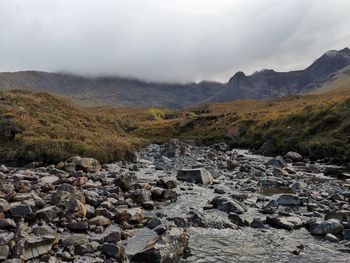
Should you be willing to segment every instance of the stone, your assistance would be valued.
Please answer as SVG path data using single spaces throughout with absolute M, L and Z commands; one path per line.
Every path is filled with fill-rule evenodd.
M 337 237 L 330 233 L 329 233 L 325 235 L 325 239 L 331 242 L 339 242 L 338 238 Z
M 0 213 L 4 213 L 8 211 L 9 209 L 10 211 L 10 204 L 4 199 L 0 199 Z
M 158 217 L 155 217 L 151 218 L 149 221 L 148 219 L 147 226 L 148 228 L 152 229 L 162 224 L 162 223 L 161 219 L 157 218 Z
M 214 148 L 214 149 L 220 151 L 225 152 L 229 150 L 230 150 L 230 146 L 228 145 L 224 142 L 219 142 L 221 143 L 217 143 L 211 146 Z
M 125 155 L 124 160 L 125 158 L 125 161 L 133 163 L 135 163 L 139 162 L 139 161 L 141 158 L 139 153 L 137 152 L 127 152 Z
M 22 258 L 26 261 L 43 255 L 48 254 L 51 249 L 52 245 L 55 241 L 57 237 L 50 235 L 46 235 L 42 236 L 34 236 L 26 237 L 24 245 L 24 248 Z
M 68 227 L 71 231 L 87 231 L 89 229 L 89 225 L 88 222 L 84 221 L 80 222 L 74 222 L 69 224 Z
M 163 155 L 169 158 L 179 157 L 179 156 L 184 154 L 185 153 L 187 148 L 185 144 L 180 142 L 178 139 L 172 139 L 167 142 L 161 145 L 161 149 L 160 150 L 162 155 Z
M 242 227 L 247 226 L 249 226 L 249 222 L 245 219 L 242 218 L 242 217 L 235 213 L 230 213 L 228 216 L 229 220 L 233 223 L 237 225 Z
M 350 240 L 350 229 L 345 229 L 342 231 L 342 235 L 345 240 Z
M 6 218 L 4 219 L 0 219 L 0 229 L 3 229 L 16 228 L 16 223 L 11 219 Z
M 6 245 L 1 245 L 0 248 L 0 262 L 6 261 L 10 253 L 10 250 L 8 246 Z
M 341 223 L 338 220 L 334 219 L 330 219 L 326 221 L 318 221 L 314 223 L 311 224 L 310 227 L 311 234 L 318 235 L 325 235 L 329 233 L 334 234 L 339 234 L 343 231 L 343 227 Z
M 350 211 L 346 210 L 341 210 L 333 212 L 328 212 L 325 216 L 325 220 L 331 219 L 333 219 L 331 218 L 336 219 L 340 221 L 347 221 L 349 219 Z
M 290 151 L 283 156 L 286 159 L 288 159 L 294 162 L 299 162 L 303 160 L 303 158 L 299 153 L 291 151 Z
M 9 171 L 9 170 L 5 165 L 1 164 L 0 167 L 0 172 L 4 173 L 8 173 Z
M 111 243 L 116 243 L 120 241 L 121 239 L 121 230 L 118 226 L 112 225 L 110 225 L 110 226 L 106 228 L 104 232 L 100 234 L 94 235 L 91 238 L 91 240 L 96 241 L 100 243 L 106 242 Z
M 214 207 L 215 208 L 221 211 L 228 213 L 232 212 L 237 214 L 241 214 L 247 211 L 247 209 L 245 205 L 237 200 L 232 200 L 222 196 L 217 196 L 212 199 L 211 203 Z
M 138 252 L 131 256 L 130 262 L 179 262 L 185 253 L 188 246 L 189 237 L 185 230 L 181 228 L 172 228 L 168 230 L 160 236 L 146 243 L 148 244 Z
M 128 197 L 132 199 L 134 203 L 139 204 L 143 204 L 141 203 L 146 202 L 150 200 L 151 193 L 149 191 L 142 189 L 138 189 L 130 193 Z
M 88 220 L 88 222 L 90 225 L 107 226 L 111 224 L 111 220 L 110 219 L 106 217 L 101 215 L 102 216 L 97 216 L 92 218 Z
M 128 222 L 132 222 L 141 223 L 144 217 L 144 214 L 143 209 L 139 208 L 133 208 L 129 209 L 121 209 L 117 211 L 116 218 L 119 223 Z
M 302 220 L 298 217 L 272 217 L 268 216 L 266 219 L 266 223 L 273 227 L 280 228 L 288 230 L 291 230 L 299 228 L 303 226 L 303 224 Z
M 213 182 L 213 178 L 209 171 L 208 171 L 204 168 L 201 168 L 197 169 L 183 169 L 178 171 L 177 176 L 177 180 L 182 181 L 191 182 L 191 183 L 207 185 L 207 184 L 211 184 Z
M 287 206 L 300 205 L 300 200 L 298 196 L 291 194 L 282 194 L 277 200 L 278 204 L 280 205 Z
M 268 139 L 261 145 L 258 151 L 259 153 L 271 156 L 276 154 L 278 151 L 278 149 L 275 140 L 271 139 Z
M 227 167 L 227 169 L 232 171 L 233 170 L 237 167 L 239 166 L 238 162 L 234 160 L 229 159 L 229 160 L 226 161 Z
M 89 236 L 84 234 L 71 234 L 64 236 L 63 239 L 62 238 L 64 247 L 75 246 L 83 245 L 88 243 L 89 241 Z
M 130 173 L 123 174 L 118 176 L 115 180 L 115 184 L 120 187 L 125 191 L 129 190 L 132 186 L 138 182 L 137 176 L 133 173 L 130 172 Z
M 117 244 L 108 243 L 104 243 L 102 246 L 101 251 L 106 255 L 109 257 L 116 258 L 114 259 L 119 259 L 119 260 L 123 258 L 125 253 L 125 248 L 121 243 Z
M 66 169 L 68 171 L 76 171 L 81 170 L 88 173 L 94 173 L 99 171 L 100 169 L 101 171 L 101 165 L 99 161 L 95 159 L 91 158 L 83 158 L 79 156 L 74 156 L 76 157 L 72 157 L 65 161 L 65 164 L 64 169 Z
M 177 198 L 177 192 L 172 190 L 166 189 L 164 189 L 161 194 L 161 199 L 164 200 L 170 200 L 175 201 Z
M 10 211 L 12 216 L 18 218 L 24 218 L 32 213 L 32 209 L 31 208 L 28 204 L 24 203 L 11 207 Z
M 39 217 L 37 218 L 49 220 L 56 218 L 60 212 L 61 211 L 58 207 L 54 206 L 49 206 L 47 207 L 46 207 L 36 211 L 36 215 Z
M 255 228 L 266 228 L 262 219 L 258 218 L 254 218 L 250 224 L 250 227 Z
M 271 159 L 267 162 L 264 164 L 268 167 L 274 167 L 283 168 L 288 166 L 288 165 L 285 161 L 281 156 L 277 156 L 277 157 Z
M 50 176 L 45 176 L 41 178 L 40 179 L 40 183 L 44 185 L 47 184 L 51 185 L 54 184 L 60 180 L 60 178 L 54 175 L 48 175 Z

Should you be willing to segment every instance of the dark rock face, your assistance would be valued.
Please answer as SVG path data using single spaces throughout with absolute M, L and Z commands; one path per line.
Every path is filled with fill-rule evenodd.
M 349 65 L 350 65 L 350 50 L 347 48 L 339 51 L 332 50 L 323 55 L 307 68 L 303 70 L 287 72 L 277 72 L 273 70 L 264 70 L 257 72 L 247 77 L 243 72 L 239 72 L 234 75 L 227 84 L 225 88 L 212 98 L 211 101 L 219 102 L 240 99 L 263 99 L 274 98 L 293 94 L 304 93 L 316 89 L 333 74 Z

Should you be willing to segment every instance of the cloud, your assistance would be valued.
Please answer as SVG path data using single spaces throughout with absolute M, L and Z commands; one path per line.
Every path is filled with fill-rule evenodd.
M 277 70 L 291 70 L 305 67 L 322 53 L 330 49 L 339 49 L 350 45 L 350 17 L 347 12 L 350 8 L 350 1 L 344 0 L 178 0 L 25 0 L 0 0 L 0 71 L 10 71 L 34 69 L 48 71 L 65 71 L 81 74 L 130 76 L 148 80 L 178 82 L 196 81 L 204 79 L 226 81 L 239 69 L 248 73 L 263 68 L 273 68 Z

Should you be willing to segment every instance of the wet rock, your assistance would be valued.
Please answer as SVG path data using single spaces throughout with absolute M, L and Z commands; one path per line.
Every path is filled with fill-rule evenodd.
M 114 259 L 121 260 L 124 256 L 125 252 L 125 248 L 121 243 L 117 244 L 108 243 L 104 243 L 102 246 L 101 251 L 106 255 L 109 257 L 116 258 Z
M 283 168 L 288 166 L 284 159 L 280 156 L 276 156 L 278 157 L 273 158 L 264 164 L 268 167 L 274 167 Z
M 291 230 L 299 228 L 303 226 L 303 221 L 298 217 L 274 217 L 268 216 L 266 219 L 266 223 L 273 227 L 280 228 L 288 230 Z
M 303 158 L 299 153 L 291 151 L 287 153 L 283 156 L 286 159 L 288 159 L 294 162 L 297 162 L 302 161 Z
M 111 220 L 110 219 L 106 217 L 101 215 L 102 216 L 97 216 L 92 218 L 88 220 L 88 223 L 91 225 L 103 226 L 107 226 L 111 224 Z
M 350 229 L 345 229 L 342 231 L 342 235 L 345 240 L 350 240 Z
M 229 220 L 233 223 L 237 225 L 242 227 L 247 226 L 249 226 L 249 222 L 245 219 L 242 218 L 242 217 L 235 213 L 230 213 L 228 216 Z
M 1 246 L 0 247 L 0 262 L 5 261 L 6 261 L 6 260 L 8 257 L 10 253 L 10 250 L 8 246 L 7 245 L 3 245 Z
M 258 218 L 254 218 L 250 224 L 250 227 L 255 228 L 266 228 L 262 219 Z
M 131 257 L 131 262 L 179 262 L 181 258 L 184 254 L 188 246 L 189 235 L 181 228 L 172 228 L 153 240 L 148 242 L 147 246 L 137 253 Z
M 190 182 L 192 183 L 201 184 L 205 185 L 210 184 L 213 182 L 213 178 L 209 171 L 203 168 L 198 168 L 200 169 L 183 169 L 178 171 L 177 176 L 177 180 L 182 181 Z
M 247 211 L 247 210 L 246 206 L 242 203 L 236 200 L 231 200 L 225 197 L 219 196 L 217 196 L 212 199 L 211 203 L 214 207 L 215 208 L 221 211 L 229 213 L 232 212 L 237 214 L 241 214 Z
M 137 176 L 133 173 L 130 172 L 130 173 L 123 174 L 118 176 L 115 180 L 115 184 L 120 187 L 125 191 L 130 190 L 132 186 L 136 184 L 138 181 Z
M 319 221 L 314 223 L 310 225 L 310 228 L 311 234 L 318 235 L 325 235 L 329 233 L 334 234 L 338 234 L 342 232 L 343 231 L 343 227 L 341 223 L 338 220 L 334 219 L 330 219 L 326 221 Z
M 291 194 L 282 194 L 277 200 L 278 204 L 280 205 L 287 206 L 300 205 L 300 198 L 298 196 Z
M 65 170 L 70 171 L 76 171 L 81 170 L 85 172 L 92 173 L 96 172 L 100 170 L 101 170 L 101 165 L 99 161 L 95 159 L 91 158 L 83 158 L 79 156 L 74 156 L 76 157 L 72 157 L 65 161 L 64 168 Z
M 177 139 L 172 139 L 162 145 L 160 150 L 162 155 L 163 155 L 169 158 L 178 157 L 186 152 L 187 146 L 183 143 L 181 142 Z
M 10 208 L 10 204 L 4 199 L 0 199 L 0 213 L 4 213 L 8 211 Z
M 124 161 L 135 163 L 139 162 L 139 161 L 141 158 L 139 153 L 137 152 L 127 152 L 124 158 L 126 160 Z
M 12 207 L 10 210 L 12 216 L 18 218 L 24 218 L 32 213 L 32 211 L 31 207 L 27 204 L 23 203 Z
M 14 228 L 16 227 L 16 223 L 11 219 L 5 218 L 7 219 L 0 219 L 0 229 L 5 229 Z
M 338 211 L 332 212 L 328 212 L 325 216 L 325 220 L 332 219 L 336 219 L 340 221 L 347 221 L 349 219 L 350 215 L 350 211 L 346 210 L 340 210 Z
M 329 233 L 325 235 L 325 239 L 331 242 L 339 242 L 338 238 L 332 234 Z

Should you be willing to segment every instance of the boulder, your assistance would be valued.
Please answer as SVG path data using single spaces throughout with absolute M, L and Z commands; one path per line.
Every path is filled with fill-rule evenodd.
M 310 225 L 310 228 L 311 234 L 318 235 L 325 235 L 329 233 L 334 234 L 339 234 L 343 231 L 344 227 L 343 226 L 338 220 L 334 219 L 328 219 L 330 220 L 323 221 L 319 221 L 314 223 Z
M 68 171 L 76 171 L 81 170 L 88 173 L 92 173 L 97 172 L 100 170 L 101 170 L 101 165 L 99 161 L 95 159 L 91 158 L 83 158 L 79 156 L 74 156 L 76 157 L 72 157 L 66 160 L 65 163 L 64 169 Z
M 149 191 L 142 189 L 138 189 L 130 193 L 128 197 L 132 199 L 134 203 L 139 204 L 143 204 L 141 203 L 146 202 L 150 200 L 151 195 L 150 191 Z
M 278 204 L 280 205 L 287 206 L 300 205 L 300 198 L 298 196 L 291 194 L 282 194 L 277 200 Z
M 10 253 L 10 250 L 8 246 L 7 245 L 4 245 L 0 246 L 0 262 L 6 261 Z
M 183 143 L 181 142 L 177 139 L 172 139 L 167 142 L 161 145 L 161 154 L 169 158 L 178 157 L 186 152 L 187 146 Z
M 28 204 L 24 203 L 23 204 L 19 204 L 15 206 L 11 207 L 10 211 L 12 216 L 18 218 L 24 218 L 32 213 L 32 209 L 31 208 Z
M 124 257 L 125 251 L 125 247 L 120 243 L 115 244 L 109 243 L 104 243 L 102 246 L 101 251 L 106 255 L 109 257 L 116 258 L 114 259 L 120 260 Z
M 228 198 L 221 196 L 217 196 L 212 199 L 211 203 L 214 207 L 215 208 L 221 211 L 228 213 L 232 213 L 241 214 L 247 211 L 247 209 L 245 205 L 237 200 L 228 199 Z
M 183 169 L 178 171 L 177 176 L 177 180 L 182 181 L 190 182 L 192 183 L 201 184 L 205 185 L 210 184 L 213 182 L 213 178 L 209 171 L 203 168 L 198 168 L 200 169 Z
M 117 211 L 116 218 L 119 223 L 128 222 L 137 223 L 141 223 L 144 217 L 144 213 L 143 209 L 139 208 L 132 208 L 128 209 L 121 209 Z
M 247 226 L 249 226 L 249 222 L 245 219 L 242 218 L 242 217 L 235 213 L 230 213 L 228 216 L 229 220 L 233 223 L 237 225 L 242 227 Z
M 16 228 L 16 223 L 11 219 L 6 218 L 4 219 L 0 219 L 0 229 L 3 229 Z
M 138 179 L 135 173 L 130 172 L 130 173 L 123 174 L 118 176 L 115 180 L 115 184 L 120 187 L 125 191 L 129 190 L 132 186 L 138 182 Z
M 145 247 L 131 257 L 131 262 L 167 262 L 172 263 L 179 262 L 185 253 L 188 246 L 189 237 L 187 233 L 181 228 L 172 228 L 166 231 L 165 233 L 158 237 L 154 238 L 154 240 L 150 240 Z
M 288 165 L 285 161 L 281 156 L 276 156 L 278 157 L 275 157 L 266 162 L 265 165 L 268 167 L 274 167 L 283 168 L 288 166 Z
M 275 140 L 271 139 L 267 140 L 260 146 L 260 147 L 258 151 L 259 153 L 271 156 L 276 155 L 274 154 L 278 153 L 278 149 Z
M 266 223 L 273 227 L 280 228 L 288 230 L 291 230 L 299 228 L 303 226 L 303 220 L 302 222 L 301 218 L 292 216 L 290 217 L 274 217 L 268 216 L 266 219 Z
M 4 199 L 0 199 L 0 213 L 4 213 L 8 211 L 10 208 L 10 204 Z
M 299 153 L 291 151 L 290 151 L 284 155 L 284 159 L 288 159 L 294 162 L 299 162 L 303 160 L 303 158 Z
M 125 161 L 133 163 L 135 163 L 139 162 L 141 158 L 139 153 L 137 152 L 127 152 L 125 155 L 124 160 L 125 158 Z
M 88 223 L 91 225 L 103 226 L 107 226 L 111 224 L 111 220 L 108 218 L 104 216 L 100 215 L 101 216 L 97 216 L 92 218 L 88 220 Z
M 48 254 L 51 249 L 52 245 L 55 241 L 57 237 L 50 235 L 46 235 L 42 236 L 34 236 L 26 237 L 24 245 L 22 257 L 25 261 L 33 259 L 43 255 Z

